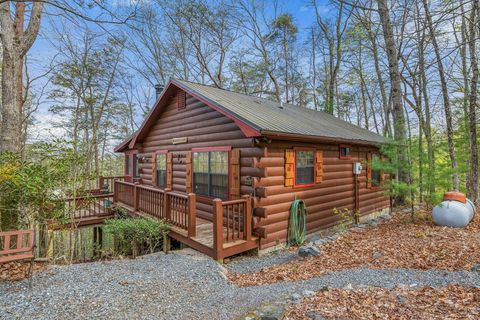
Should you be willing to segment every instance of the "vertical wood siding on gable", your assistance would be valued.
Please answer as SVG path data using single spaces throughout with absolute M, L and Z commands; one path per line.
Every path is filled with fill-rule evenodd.
M 266 165 L 265 177 L 256 180 L 255 186 L 261 196 L 257 196 L 254 200 L 254 228 L 263 229 L 266 238 L 261 239 L 261 250 L 282 242 L 286 241 L 290 206 L 295 197 L 304 200 L 307 206 L 307 232 L 311 233 L 335 225 L 340 218 L 333 213 L 333 208 L 343 208 L 354 209 L 354 177 L 352 169 L 353 162 L 361 162 L 365 164 L 359 179 L 359 203 L 361 216 L 385 208 L 389 207 L 389 198 L 385 197 L 381 189 L 375 190 L 367 189 L 365 163 L 368 151 L 375 149 L 352 145 L 352 158 L 348 160 L 340 160 L 338 154 L 338 145 L 298 143 L 274 141 L 267 148 L 267 155 L 259 160 L 259 166 Z M 323 171 L 322 182 L 314 186 L 295 188 L 291 186 L 285 186 L 284 178 L 285 170 L 285 150 L 295 147 L 312 147 L 322 151 L 323 161 Z M 264 214 L 266 218 L 259 217 Z
M 172 155 L 172 165 L 173 169 L 172 182 L 172 191 L 187 192 L 186 182 L 187 178 L 187 154 L 193 148 L 223 146 L 230 146 L 234 149 L 238 149 L 240 153 L 241 176 L 241 194 L 253 193 L 253 188 L 244 184 L 245 176 L 250 174 L 253 162 L 252 155 L 259 154 L 262 150 L 253 146 L 253 140 L 246 137 L 235 123 L 230 119 L 187 94 L 185 108 L 178 109 L 177 96 L 173 97 L 152 128 L 142 143 L 142 152 L 140 156 L 145 156 L 146 162 L 141 163 L 140 174 L 143 184 L 152 185 L 152 154 L 159 150 L 168 150 Z M 211 199 L 203 199 L 197 196 L 197 215 L 202 218 L 211 219 L 212 212 L 211 207 Z M 172 145 L 172 138 L 182 138 L 187 137 L 187 143 Z

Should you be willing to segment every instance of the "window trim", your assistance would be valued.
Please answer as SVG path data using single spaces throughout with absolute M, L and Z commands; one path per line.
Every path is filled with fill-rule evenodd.
M 157 156 L 160 154 L 165 155 L 165 166 L 167 162 L 167 156 L 168 150 L 157 150 L 159 151 L 155 151 L 153 155 L 152 168 L 154 163 L 156 166 Z M 158 189 L 163 190 L 167 189 L 166 184 L 167 186 L 167 182 L 166 180 L 165 183 L 165 187 L 158 186 L 158 182 L 157 180 L 153 186 Z M 155 175 L 157 175 L 157 172 L 155 172 Z M 154 170 L 157 171 L 157 170 L 158 169 Z M 158 178 L 159 177 L 155 178 L 158 179 Z M 167 180 L 167 176 L 166 179 Z
M 352 151 L 352 147 L 351 145 L 341 144 L 339 146 L 339 159 L 342 160 L 351 160 L 352 158 L 352 154 L 351 156 Z M 350 150 L 350 155 L 348 156 L 342 156 L 341 151 L 342 148 L 349 148 Z
M 132 154 L 132 178 L 137 180 L 140 179 L 140 168 L 139 163 L 140 165 L 140 159 L 138 156 L 138 152 Z M 137 176 L 135 171 L 138 171 L 138 175 Z M 135 163 L 136 161 L 136 165 Z M 136 169 L 138 170 L 135 170 Z
M 130 176 L 130 171 L 131 173 L 130 167 L 131 155 L 127 153 L 124 153 L 124 176 Z M 128 160 L 128 164 L 127 166 L 127 162 Z
M 317 149 L 313 147 L 295 147 L 293 148 L 294 152 L 294 176 L 293 181 L 294 179 L 293 186 L 294 188 L 309 187 L 314 186 L 316 185 L 315 181 L 317 172 L 316 167 L 316 153 Z M 297 151 L 312 151 L 313 153 L 313 161 L 314 159 L 313 167 L 314 171 L 313 176 L 313 181 L 312 183 L 304 184 L 297 184 L 297 173 L 296 175 L 297 169 L 297 164 L 296 160 L 297 156 Z
M 213 200 L 218 198 L 207 195 L 196 194 L 194 184 L 195 183 L 194 174 L 194 157 L 193 153 L 198 152 L 196 153 L 203 152 L 227 152 L 228 165 L 227 186 L 227 198 L 222 200 L 226 201 L 231 200 L 230 190 L 231 186 L 231 154 L 232 146 L 219 146 L 215 147 L 205 147 L 193 148 L 191 149 L 192 155 L 192 164 L 191 162 L 192 170 L 192 183 L 191 187 L 193 193 L 195 193 L 198 199 L 209 200 Z
M 126 156 L 130 157 L 129 170 L 129 174 L 126 174 L 126 171 L 124 167 L 124 170 L 125 176 L 130 178 L 132 180 L 130 181 L 140 180 L 140 175 L 137 177 L 134 176 L 134 166 L 133 162 L 134 159 L 133 155 L 137 155 L 137 160 L 138 158 L 138 150 L 134 149 L 136 150 L 129 150 L 125 152 L 125 156 Z

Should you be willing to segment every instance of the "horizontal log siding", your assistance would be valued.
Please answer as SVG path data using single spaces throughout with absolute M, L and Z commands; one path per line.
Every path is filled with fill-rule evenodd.
M 267 236 L 261 240 L 260 247 L 264 249 L 282 242 L 286 242 L 290 206 L 295 197 L 304 200 L 307 206 L 307 232 L 311 233 L 335 225 L 339 219 L 333 212 L 334 208 L 347 208 L 353 211 L 354 205 L 354 176 L 352 170 L 353 162 L 365 162 L 367 152 L 376 150 L 366 147 L 352 146 L 352 160 L 339 160 L 338 145 L 297 143 L 278 141 L 274 141 L 266 148 L 266 155 L 255 161 L 256 170 L 264 169 L 265 176 L 253 179 L 257 197 L 254 198 L 254 230 Z M 312 187 L 302 187 L 296 188 L 284 186 L 284 149 L 296 146 L 313 147 L 323 151 L 324 174 L 322 183 Z M 366 169 L 364 168 L 359 179 L 359 202 L 361 216 L 389 206 L 389 200 L 381 190 L 368 189 L 366 185 Z
M 235 123 L 227 117 L 205 105 L 191 96 L 187 95 L 186 108 L 179 110 L 177 106 L 176 95 L 171 101 L 143 141 L 139 157 L 145 157 L 145 161 L 140 164 L 140 170 L 141 184 L 152 185 L 152 155 L 155 151 L 166 150 L 173 153 L 173 174 L 172 185 L 173 191 L 186 192 L 186 176 L 185 153 L 193 148 L 201 147 L 228 146 L 240 149 L 241 161 L 241 192 L 244 194 L 253 192 L 253 187 L 245 185 L 245 177 L 254 170 L 252 157 L 262 154 L 263 149 L 254 147 L 252 139 L 246 137 Z M 198 196 L 196 210 L 199 217 L 212 220 L 212 199 L 208 199 Z M 172 145 L 172 138 L 187 137 L 188 142 L 184 144 Z

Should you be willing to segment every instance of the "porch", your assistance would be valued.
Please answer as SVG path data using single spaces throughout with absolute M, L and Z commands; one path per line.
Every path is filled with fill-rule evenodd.
M 192 193 L 186 194 L 158 189 L 153 187 L 115 180 L 113 190 L 114 190 L 113 201 L 115 205 L 124 208 L 134 215 L 154 217 L 168 221 L 172 226 L 169 236 L 190 247 L 218 260 L 253 249 L 258 247 L 258 238 L 252 235 L 252 216 L 251 199 L 249 195 L 237 200 L 224 201 L 214 198 L 212 208 L 212 220 L 198 217 L 196 210 L 197 204 L 196 195 Z

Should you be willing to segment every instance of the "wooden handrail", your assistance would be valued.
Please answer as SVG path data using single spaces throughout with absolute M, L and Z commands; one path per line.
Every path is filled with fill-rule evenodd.
M 195 237 L 196 233 L 196 195 L 192 193 L 188 194 L 184 194 L 148 186 L 120 181 L 115 181 L 116 186 L 114 197 L 115 201 L 126 205 L 136 211 L 158 218 L 165 219 L 174 226 L 186 230 L 189 237 Z
M 113 193 L 108 193 L 110 194 L 104 194 L 86 195 L 82 195 L 82 196 L 66 198 L 62 199 L 62 201 L 66 201 L 81 200 L 91 199 L 100 198 L 105 198 L 112 197 L 113 195 Z
M 226 201 L 222 201 L 221 199 L 213 199 L 213 247 L 215 254 L 215 259 L 222 259 L 224 256 L 224 244 L 230 242 L 241 240 L 248 242 L 252 241 L 252 212 L 251 195 L 244 195 L 242 199 Z M 226 228 L 226 234 L 223 233 Z

